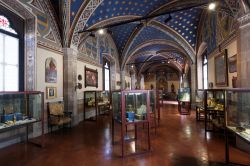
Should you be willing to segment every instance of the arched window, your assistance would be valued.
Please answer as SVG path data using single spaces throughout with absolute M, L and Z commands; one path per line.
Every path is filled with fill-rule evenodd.
M 104 62 L 103 65 L 103 86 L 104 88 L 102 89 L 106 90 L 110 90 L 110 63 L 105 57 L 103 61 Z
M 19 89 L 19 58 L 20 44 L 19 37 L 18 33 L 12 28 L 10 22 L 5 16 L 1 15 L 0 16 L 0 91 L 18 91 Z
M 203 85 L 203 89 L 207 89 L 208 87 L 208 66 L 207 55 L 207 51 L 205 51 L 202 56 L 202 71 Z

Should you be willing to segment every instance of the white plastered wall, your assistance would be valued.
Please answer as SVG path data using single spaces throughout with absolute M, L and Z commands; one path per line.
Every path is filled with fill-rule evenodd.
M 43 48 L 37 47 L 37 65 L 36 63 L 37 69 L 37 81 L 36 79 L 37 85 L 37 90 L 40 91 L 44 92 L 45 98 L 45 104 L 46 102 L 57 101 L 62 101 L 63 99 L 63 55 L 59 53 L 54 52 Z M 45 62 L 48 57 L 52 57 L 56 60 L 57 76 L 57 82 L 55 83 L 49 83 L 45 82 Z M 57 89 L 57 95 L 55 99 L 47 99 L 46 94 L 46 87 L 56 87 Z
M 221 88 L 217 86 L 216 87 L 215 80 L 215 66 L 214 59 L 215 61 L 215 56 L 214 56 L 208 59 L 208 83 L 213 83 L 213 88 Z M 226 47 L 223 49 L 227 49 L 228 57 L 228 58 L 232 57 L 232 56 L 237 54 L 237 44 L 236 40 L 235 40 Z M 237 76 L 237 72 L 231 73 L 230 74 L 227 70 L 228 74 L 228 86 L 226 87 L 232 88 L 232 80 L 233 76 L 235 77 Z

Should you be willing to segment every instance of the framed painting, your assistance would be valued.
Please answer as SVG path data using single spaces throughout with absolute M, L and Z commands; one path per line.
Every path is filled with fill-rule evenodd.
M 228 84 L 228 80 L 227 59 L 227 52 L 225 49 L 225 52 L 215 57 L 215 82 L 216 86 L 227 86 Z
M 56 83 L 57 81 L 57 67 L 56 60 L 54 58 L 50 57 L 51 58 L 47 58 L 45 62 L 45 81 L 48 83 Z
M 228 63 L 229 73 L 232 73 L 237 72 L 237 55 L 235 55 L 233 56 L 228 58 Z
M 96 87 L 97 89 L 98 85 L 98 72 L 96 68 L 96 70 L 88 68 L 85 66 L 85 87 L 89 86 Z
M 46 87 L 46 98 L 48 99 L 52 99 L 57 97 L 57 88 L 55 87 Z

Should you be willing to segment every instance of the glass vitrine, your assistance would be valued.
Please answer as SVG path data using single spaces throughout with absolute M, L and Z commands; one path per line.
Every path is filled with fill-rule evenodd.
M 97 112 L 96 95 L 96 91 L 84 91 L 84 120 L 97 120 Z
M 204 92 L 204 96 L 205 122 L 205 133 L 209 131 L 214 131 L 217 129 L 224 129 L 225 127 L 225 89 L 206 89 Z
M 112 112 L 113 120 L 114 120 L 120 123 L 122 122 L 122 116 L 121 101 L 121 91 L 113 91 L 112 94 Z
M 185 115 L 190 114 L 190 88 L 180 88 L 178 91 L 178 110 L 181 115 Z
M 227 108 L 226 111 L 226 127 L 232 131 L 234 132 L 245 140 L 249 142 L 250 142 L 250 94 L 250 89 L 233 89 L 231 90 L 227 90 L 226 93 L 227 98 L 226 99 Z
M 39 131 L 41 130 L 42 140 L 43 138 L 44 130 L 44 93 L 42 92 L 34 91 L 31 91 L 27 92 L 0 92 L 0 132 L 5 132 L 9 130 L 21 127 L 27 127 L 28 130 L 28 124 L 32 124 L 37 122 L 41 122 L 41 129 L 39 129 Z M 41 146 L 43 146 L 43 139 L 42 141 Z M 33 130 L 33 132 L 38 132 L 35 130 Z M 28 139 L 28 134 L 26 131 L 27 137 Z
M 204 102 L 204 90 L 202 89 L 200 90 L 198 90 L 196 91 L 195 102 L 196 118 L 197 121 L 204 121 L 205 117 Z
M 127 116 L 126 117 L 126 122 L 140 122 L 138 121 L 148 120 L 149 113 L 152 111 L 152 106 L 148 107 L 148 104 L 151 105 L 148 102 L 147 97 L 148 96 L 147 91 L 143 92 L 144 91 L 123 91 L 124 103 L 123 103 L 125 107 L 121 110 L 123 110 L 123 115 Z M 151 109 L 148 109 L 149 108 Z
M 149 134 L 150 128 L 150 120 L 151 114 L 156 111 L 155 96 L 155 91 L 150 92 L 149 90 L 133 90 L 131 91 L 112 91 L 112 113 L 113 117 L 112 124 L 112 138 L 114 143 L 114 125 L 117 121 L 121 126 L 121 134 L 122 156 L 126 155 L 125 154 L 125 139 L 127 140 L 128 138 L 134 140 L 138 140 L 134 143 L 137 144 L 139 139 L 141 140 L 140 145 L 145 145 L 145 140 L 149 151 L 150 149 L 150 138 Z M 147 139 L 143 138 L 138 138 L 137 131 L 140 131 L 145 134 Z M 133 128 L 129 130 L 134 132 L 133 137 L 131 137 L 131 133 L 128 135 L 128 128 Z M 139 153 L 136 149 L 132 154 L 138 154 Z M 141 126 L 141 124 L 145 124 L 145 129 Z M 147 135 L 143 132 L 147 131 Z M 134 146 L 137 147 L 139 144 Z M 144 142 L 144 144 L 141 143 Z
M 110 92 L 108 91 L 97 91 L 96 93 L 97 105 L 98 115 L 104 114 L 108 115 L 110 110 Z
M 236 89 L 227 89 L 225 93 L 226 93 L 226 109 L 225 113 L 226 137 L 225 156 L 226 162 L 229 166 L 230 161 L 229 152 L 229 134 L 232 138 L 232 132 L 236 137 L 236 146 L 233 146 L 244 151 L 250 153 L 250 101 L 250 89 L 238 89 L 234 88 Z M 238 164 L 236 165 L 240 165 L 242 164 Z
M 156 132 L 157 122 L 159 111 L 158 113 L 159 109 L 157 108 L 159 105 L 159 101 L 155 101 L 157 100 L 157 94 L 156 90 L 151 90 L 149 91 L 150 105 L 150 115 L 151 123 L 151 127 L 154 127 L 155 128 L 155 132 Z

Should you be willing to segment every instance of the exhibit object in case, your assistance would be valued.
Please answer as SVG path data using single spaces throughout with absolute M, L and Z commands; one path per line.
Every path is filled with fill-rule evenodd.
M 208 132 L 214 131 L 218 131 L 222 129 L 224 130 L 225 128 L 225 89 L 208 89 L 204 90 L 204 101 L 205 119 L 205 134 Z
M 97 99 L 96 95 L 96 91 L 84 91 L 84 114 L 83 112 L 84 116 L 84 120 L 97 120 L 97 110 L 96 97 Z
M 35 123 L 40 123 L 41 129 L 41 143 L 38 144 L 42 147 L 44 146 L 44 94 L 43 92 L 33 91 L 25 91 L 23 92 L 0 92 L 0 133 L 9 131 L 10 130 L 22 127 L 26 127 L 26 138 L 28 142 L 29 126 Z M 31 131 L 38 131 L 36 130 L 33 125 L 33 130 Z
M 226 163 L 229 164 L 229 151 L 228 134 L 229 132 L 234 134 L 236 137 L 236 139 L 240 139 L 246 150 L 244 148 L 243 150 L 247 151 L 248 148 L 248 153 L 250 153 L 249 151 L 250 145 L 250 97 L 250 89 L 227 89 L 226 92 L 226 124 L 226 154 Z
M 152 103 L 150 100 L 150 90 L 133 90 L 131 91 L 113 91 L 112 94 L 112 138 L 114 143 L 114 126 L 115 122 L 121 125 L 121 144 L 122 154 L 123 158 L 126 154 L 125 149 L 125 140 L 129 134 L 127 129 L 132 127 L 134 132 L 134 136 L 135 146 L 135 150 L 133 154 L 137 154 L 143 152 L 139 150 L 138 146 L 143 144 L 146 140 L 147 148 L 146 152 L 150 150 L 150 118 L 152 113 L 156 111 L 155 97 L 155 93 L 151 91 L 151 95 Z M 145 135 L 148 137 L 138 138 L 138 131 L 140 131 L 144 134 L 139 135 Z M 140 149 L 145 149 L 145 145 Z M 148 126 L 145 128 L 143 127 Z M 146 135 L 145 133 L 146 129 Z
M 190 88 L 180 88 L 178 91 L 178 110 L 181 115 L 189 115 L 190 113 Z

